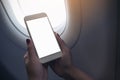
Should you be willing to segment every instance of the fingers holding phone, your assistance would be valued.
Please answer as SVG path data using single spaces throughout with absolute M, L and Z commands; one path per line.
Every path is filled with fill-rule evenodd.
M 33 45 L 32 41 L 28 39 L 26 41 L 27 45 L 27 49 L 28 48 L 26 53 L 24 57 L 26 67 L 27 75 L 28 73 L 28 78 L 31 80 L 38 80 L 36 79 L 40 80 L 38 79 L 43 80 L 47 80 L 48 76 L 48 66 L 42 64 L 39 59 L 37 55 L 35 54 L 37 54 Z

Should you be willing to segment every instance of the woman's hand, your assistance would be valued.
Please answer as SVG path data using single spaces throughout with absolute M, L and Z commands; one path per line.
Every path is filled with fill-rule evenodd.
M 56 32 L 55 35 L 60 46 L 62 51 L 62 57 L 61 58 L 51 62 L 50 65 L 54 72 L 58 75 L 62 77 L 66 77 L 66 75 L 65 75 L 68 71 L 68 69 L 69 71 L 72 66 L 71 54 L 70 50 L 66 45 L 64 42 Z
M 40 61 L 34 48 L 33 43 L 31 40 L 27 39 L 26 41 L 27 45 L 27 50 L 28 50 L 25 55 L 24 57 L 25 61 L 26 68 L 29 80 L 47 80 L 48 78 L 48 67 L 45 63 L 44 65 L 40 63 Z
M 67 80 L 93 80 L 91 77 L 84 72 L 75 67 L 72 63 L 71 54 L 70 50 L 66 45 L 62 39 L 61 39 L 59 35 L 55 33 L 57 39 L 62 51 L 62 57 L 61 58 L 51 62 L 50 64 L 53 71 L 58 75 L 63 78 Z

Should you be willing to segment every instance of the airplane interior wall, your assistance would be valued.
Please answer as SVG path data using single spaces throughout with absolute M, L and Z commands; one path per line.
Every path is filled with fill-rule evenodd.
M 118 21 L 118 25 L 117 32 L 118 30 L 117 37 L 117 55 L 116 68 L 116 80 L 120 80 L 120 14 L 119 16 L 120 12 L 120 1 L 118 0 L 117 1 L 117 6 L 118 4 L 117 8 L 118 6 L 117 11 L 117 21 L 118 19 L 117 23 Z
M 82 25 L 80 34 L 79 39 L 75 46 L 71 49 L 74 64 L 80 69 L 84 71 L 90 75 L 96 79 L 94 80 L 115 80 L 116 72 L 115 74 L 116 66 L 116 46 L 117 28 L 117 5 L 116 0 L 81 0 L 82 5 Z M 23 56 L 26 51 L 26 49 L 23 49 L 18 46 L 6 37 L 6 34 L 3 34 L 3 28 L 6 23 L 2 22 L 2 18 L 0 20 L 0 80 L 27 80 L 27 75 L 25 69 L 24 61 Z M 49 71 L 49 80 L 63 80 L 52 72 L 50 68 Z M 0 17 L 2 17 L 2 16 L 0 13 Z
M 83 14 L 82 12 L 83 20 L 83 24 L 81 32 L 79 41 L 73 50 L 74 61 L 77 66 L 79 66 L 79 68 L 84 70 L 90 74 L 95 77 L 96 80 L 115 80 L 115 72 L 116 54 L 116 43 L 117 25 L 117 13 L 116 9 L 117 9 L 116 1 L 114 0 L 89 0 L 91 1 L 86 0 L 82 0 L 82 6 Z M 79 61 L 79 65 L 78 63 Z

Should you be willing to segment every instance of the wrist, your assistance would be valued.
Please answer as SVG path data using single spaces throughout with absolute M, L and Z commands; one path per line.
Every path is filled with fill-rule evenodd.
M 72 65 L 70 66 L 64 70 L 63 78 L 67 80 L 74 80 L 73 75 L 75 67 Z
M 74 70 L 75 67 L 72 65 L 67 69 L 65 70 L 65 74 L 66 74 L 70 75 Z
M 29 80 L 48 80 L 43 78 L 43 79 L 41 78 L 43 77 L 29 77 L 28 76 Z
M 29 80 L 44 80 L 40 78 L 39 78 L 29 78 Z M 47 80 L 47 79 L 43 79 L 45 80 Z
M 84 72 L 80 70 L 74 66 L 72 66 L 67 70 L 66 71 L 66 75 L 68 75 L 64 78 L 67 80 L 93 80 L 91 77 Z
M 38 78 L 29 78 L 29 80 L 41 80 Z

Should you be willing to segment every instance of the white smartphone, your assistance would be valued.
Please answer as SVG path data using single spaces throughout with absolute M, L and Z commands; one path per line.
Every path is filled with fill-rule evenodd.
M 40 58 L 40 62 L 43 63 L 45 63 L 58 58 L 62 56 L 62 52 L 60 48 L 56 38 L 53 31 L 51 24 L 48 17 L 46 13 L 38 13 L 40 14 L 36 14 L 28 16 L 25 17 L 24 20 L 27 27 L 27 29 L 31 39 L 32 39 L 33 43 L 39 58 Z

